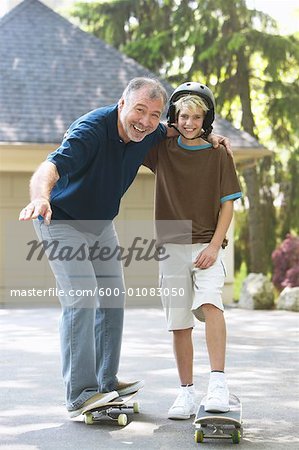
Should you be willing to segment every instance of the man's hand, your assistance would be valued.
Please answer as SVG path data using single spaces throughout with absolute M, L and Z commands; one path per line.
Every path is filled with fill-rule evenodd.
M 217 258 L 219 250 L 219 247 L 210 243 L 202 252 L 200 252 L 196 259 L 195 258 L 194 265 L 195 267 L 201 269 L 206 269 L 212 266 L 215 262 Z
M 20 212 L 19 219 L 21 221 L 26 221 L 32 219 L 36 219 L 39 215 L 43 217 L 45 224 L 49 224 L 52 216 L 52 212 L 49 200 L 51 192 L 54 186 L 59 179 L 60 178 L 55 164 L 46 160 L 38 168 L 33 175 L 30 181 L 30 194 L 31 202 Z
M 43 217 L 46 224 L 49 224 L 51 219 L 52 213 L 50 202 L 45 198 L 42 197 L 32 200 L 26 207 L 22 209 L 19 216 L 19 220 L 22 221 L 27 221 L 32 219 L 36 219 L 39 215 Z
M 217 148 L 221 143 L 226 149 L 227 153 L 233 156 L 233 153 L 231 148 L 231 144 L 229 139 L 223 136 L 214 134 L 215 133 L 211 133 L 207 138 L 208 142 L 209 142 L 214 146 L 212 147 Z

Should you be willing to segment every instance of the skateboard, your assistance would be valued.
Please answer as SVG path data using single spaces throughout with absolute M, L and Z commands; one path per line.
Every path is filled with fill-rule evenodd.
M 242 419 L 242 405 L 239 399 L 234 394 L 229 396 L 230 411 L 225 413 L 210 413 L 205 411 L 204 406 L 206 397 L 203 398 L 198 410 L 194 421 L 195 429 L 195 443 L 202 443 L 206 439 L 212 438 L 215 439 L 231 439 L 234 444 L 239 444 L 242 436 L 243 436 Z
M 91 425 L 95 423 L 100 421 L 103 417 L 116 422 L 121 426 L 126 426 L 128 419 L 127 415 L 121 412 L 123 410 L 131 410 L 135 413 L 139 413 L 139 406 L 138 402 L 128 403 L 138 392 L 137 390 L 136 392 L 117 398 L 100 406 L 90 409 L 86 409 L 82 411 L 84 418 L 85 424 Z M 116 416 L 115 418 L 115 412 L 119 412 Z

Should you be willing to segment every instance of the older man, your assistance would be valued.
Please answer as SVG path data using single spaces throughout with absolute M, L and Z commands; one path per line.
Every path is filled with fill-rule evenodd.
M 51 257 L 50 243 L 58 242 L 62 249 L 69 248 L 75 249 L 108 247 L 112 249 L 118 246 L 118 240 L 112 221 L 118 213 L 121 198 L 133 181 L 149 149 L 166 137 L 167 129 L 159 120 L 168 99 L 165 90 L 158 80 L 146 78 L 135 78 L 129 83 L 117 105 L 103 107 L 90 112 L 76 120 L 69 128 L 60 147 L 48 156 L 33 175 L 30 184 L 31 202 L 20 212 L 20 220 L 34 219 L 34 226 L 39 237 L 46 245 L 49 262 L 56 279 L 62 311 L 60 330 L 63 377 L 66 389 L 66 404 L 70 417 L 79 416 L 84 409 L 98 406 L 121 395 L 134 392 L 143 386 L 143 381 L 121 382 L 117 377 L 121 347 L 125 290 L 121 262 L 113 255 L 109 258 L 72 258 Z M 96 292 L 92 299 L 83 296 L 85 286 Z M 99 297 L 97 287 L 105 293 L 108 286 L 112 295 Z M 224 138 L 214 138 L 216 144 Z

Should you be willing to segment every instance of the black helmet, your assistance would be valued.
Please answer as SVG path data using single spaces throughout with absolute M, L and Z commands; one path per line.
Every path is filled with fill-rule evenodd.
M 214 96 L 211 90 L 206 86 L 200 83 L 196 82 L 186 82 L 177 87 L 172 94 L 169 100 L 169 105 L 167 113 L 167 122 L 170 127 L 176 122 L 176 111 L 174 103 L 181 97 L 189 94 L 192 95 L 196 95 L 202 98 L 205 102 L 209 108 L 205 116 L 203 123 L 203 128 L 207 135 L 212 131 L 212 124 L 214 120 L 215 116 L 215 101 Z

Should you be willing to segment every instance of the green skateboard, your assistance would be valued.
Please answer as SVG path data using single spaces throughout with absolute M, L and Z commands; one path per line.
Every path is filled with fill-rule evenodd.
M 230 402 L 230 411 L 225 413 L 216 413 L 212 412 L 210 413 L 205 411 L 204 406 L 206 397 L 203 398 L 198 410 L 194 421 L 195 429 L 195 443 L 202 443 L 206 439 L 231 439 L 234 444 L 239 444 L 243 434 L 242 421 L 242 406 L 240 400 L 234 395 L 230 395 L 229 404 Z

